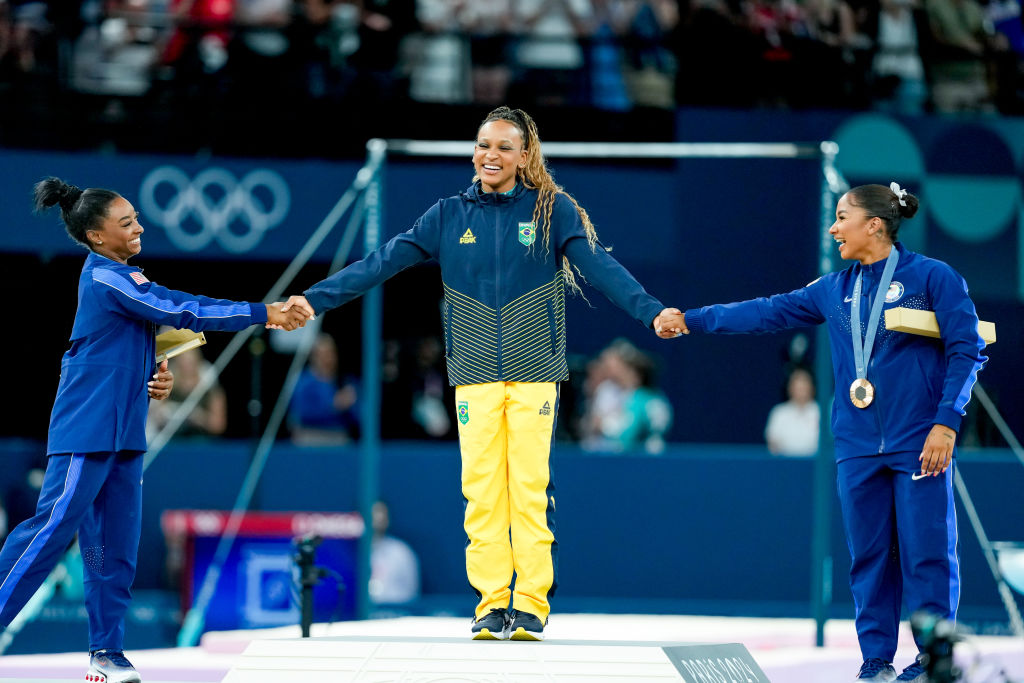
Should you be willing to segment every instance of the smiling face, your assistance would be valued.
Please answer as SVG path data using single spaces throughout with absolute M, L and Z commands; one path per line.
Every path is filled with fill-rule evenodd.
M 130 203 L 122 197 L 118 196 L 108 205 L 106 214 L 98 227 L 86 231 L 86 235 L 94 251 L 113 260 L 123 263 L 141 251 L 141 236 L 144 231 L 138 220 L 138 213 Z
M 828 231 L 838 243 L 841 257 L 845 260 L 857 260 L 864 264 L 872 263 L 886 256 L 892 243 L 886 234 L 883 221 L 876 216 L 869 216 L 864 208 L 853 205 L 848 194 L 844 194 L 838 201 L 836 209 L 836 220 Z
M 505 120 L 496 120 L 485 123 L 479 130 L 473 156 L 473 163 L 484 192 L 507 192 L 515 187 L 517 170 L 525 167 L 527 154 L 521 133 L 515 125 Z

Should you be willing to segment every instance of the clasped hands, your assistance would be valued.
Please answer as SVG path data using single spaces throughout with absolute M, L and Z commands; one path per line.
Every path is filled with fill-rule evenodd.
M 277 302 L 266 305 L 268 318 L 266 329 L 277 329 L 291 331 L 304 326 L 307 321 L 315 318 L 315 312 L 304 296 L 292 296 L 285 302 Z
M 679 309 L 673 308 L 664 308 L 653 321 L 652 325 L 658 337 L 665 339 L 669 339 L 677 337 L 683 334 L 689 334 L 684 315 Z

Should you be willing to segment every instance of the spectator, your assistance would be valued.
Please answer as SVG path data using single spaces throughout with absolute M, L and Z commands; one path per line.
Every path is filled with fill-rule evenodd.
M 625 340 L 618 340 L 601 354 L 595 373 L 599 379 L 593 395 L 593 411 L 585 420 L 588 426 L 589 436 L 584 442 L 584 447 L 593 450 L 620 451 L 641 449 L 654 455 L 664 450 L 664 436 L 672 423 L 672 409 L 666 397 L 654 384 L 654 364 L 650 357 Z
M 787 400 L 773 407 L 769 413 L 765 430 L 765 437 L 768 449 L 773 455 L 798 456 L 809 456 L 818 453 L 820 410 L 815 398 L 813 377 L 807 369 L 796 366 L 789 375 L 786 386 Z
M 807 35 L 802 8 L 790 0 L 752 0 L 746 6 L 746 15 L 749 27 L 759 44 L 758 51 L 759 57 L 754 67 L 759 75 L 756 81 L 761 104 L 769 106 L 782 106 L 804 95 L 799 90 L 806 90 L 806 84 L 799 81 L 799 65 L 795 63 L 794 44 L 794 35 Z
M 918 0 L 881 0 L 876 33 L 876 51 L 872 67 L 875 86 L 876 106 L 906 114 L 920 113 L 927 98 L 924 67 L 920 54 L 917 24 Z
M 454 394 L 450 389 L 445 372 L 443 353 L 443 345 L 440 339 L 430 336 L 417 340 L 414 355 L 409 390 L 412 400 L 411 418 L 418 429 L 417 438 L 441 439 L 454 437 L 452 428 L 453 424 L 450 413 L 451 407 L 454 403 Z
M 805 21 L 806 35 L 796 41 L 800 65 L 801 80 L 815 82 L 813 95 L 816 105 L 840 106 L 854 102 L 854 97 L 863 91 L 869 62 L 863 57 L 869 41 L 857 32 L 853 9 L 845 0 L 809 0 L 805 5 Z M 802 92 L 809 93 L 805 87 Z
M 389 509 L 385 501 L 377 501 L 372 508 L 372 522 L 374 533 L 371 554 L 371 576 L 368 588 L 371 601 L 377 605 L 401 605 L 417 599 L 420 595 L 420 581 L 419 564 L 416 554 L 406 542 L 387 534 L 390 524 Z
M 460 15 L 468 0 L 416 0 L 416 16 L 423 29 L 421 33 L 407 38 L 405 43 L 414 47 L 409 50 L 410 68 L 410 96 L 419 102 L 462 103 L 469 101 L 469 80 L 467 76 L 469 60 L 469 48 L 467 39 L 458 31 Z
M 360 11 L 360 24 L 358 29 L 359 47 L 351 56 L 350 62 L 357 70 L 356 97 L 370 97 L 387 101 L 402 97 L 406 94 L 407 86 L 397 71 L 401 44 L 404 38 L 418 29 L 415 0 L 353 0 Z
M 614 0 L 593 0 L 594 20 L 589 42 L 590 83 L 590 99 L 597 108 L 610 111 L 626 111 L 633 106 L 627 91 L 623 71 L 623 35 L 628 28 L 626 12 L 622 2 Z
M 162 430 L 180 406 L 198 385 L 206 373 L 212 372 L 212 365 L 206 361 L 197 347 L 179 355 L 170 361 L 176 380 L 169 397 L 165 400 L 150 402 L 147 424 L 147 435 L 150 440 Z M 175 433 L 179 436 L 219 436 L 225 433 L 227 425 L 227 405 L 226 392 L 216 380 Z
M 470 2 L 462 6 L 459 16 L 462 29 L 468 33 L 470 48 L 472 99 L 475 104 L 495 106 L 505 101 L 511 77 L 509 62 L 510 33 L 513 20 L 510 0 L 489 0 L 485 2 Z
M 626 77 L 631 99 L 636 105 L 670 109 L 675 105 L 674 82 L 676 66 L 674 57 L 667 46 L 668 39 L 679 23 L 679 6 L 670 0 L 624 0 L 622 3 L 628 28 L 626 37 L 627 57 Z
M 339 387 L 338 376 L 338 354 L 336 344 L 330 335 L 321 332 L 317 337 L 310 354 L 308 366 L 301 374 L 291 401 L 289 418 L 292 439 L 296 444 L 311 445 L 344 444 L 358 437 L 357 385 L 347 378 Z
M 991 98 L 987 78 L 985 56 L 990 44 L 990 36 L 986 29 L 984 13 L 980 5 L 974 0 L 924 0 L 932 38 L 931 52 L 932 100 L 936 110 L 942 112 L 977 111 L 991 110 Z
M 583 99 L 583 79 L 584 55 L 579 39 L 586 34 L 592 11 L 590 0 L 519 0 L 514 4 L 516 21 L 525 29 L 516 50 L 515 63 L 523 70 L 520 83 L 528 100 L 543 105 L 579 104 Z

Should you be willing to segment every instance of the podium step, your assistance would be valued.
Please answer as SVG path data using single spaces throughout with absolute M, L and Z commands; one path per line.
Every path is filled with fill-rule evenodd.
M 677 683 L 681 681 L 769 681 L 742 644 L 676 643 L 567 640 L 549 640 L 544 642 L 474 641 L 467 638 L 352 636 L 298 639 L 252 641 L 222 683 L 279 683 L 283 680 L 300 680 L 304 683 L 540 683 L 637 683 Z

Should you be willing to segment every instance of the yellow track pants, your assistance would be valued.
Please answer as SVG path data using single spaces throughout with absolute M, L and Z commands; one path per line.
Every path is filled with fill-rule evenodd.
M 557 544 L 554 538 L 554 487 L 551 477 L 549 459 L 557 410 L 558 388 L 554 382 L 494 382 L 455 387 L 462 466 L 462 489 L 465 500 L 466 562 L 468 581 L 481 598 L 475 612 L 477 619 L 495 608 L 508 608 L 511 595 L 511 608 L 535 614 L 544 623 L 550 611 L 548 599 L 556 587 Z M 515 590 L 510 589 L 515 571 Z

